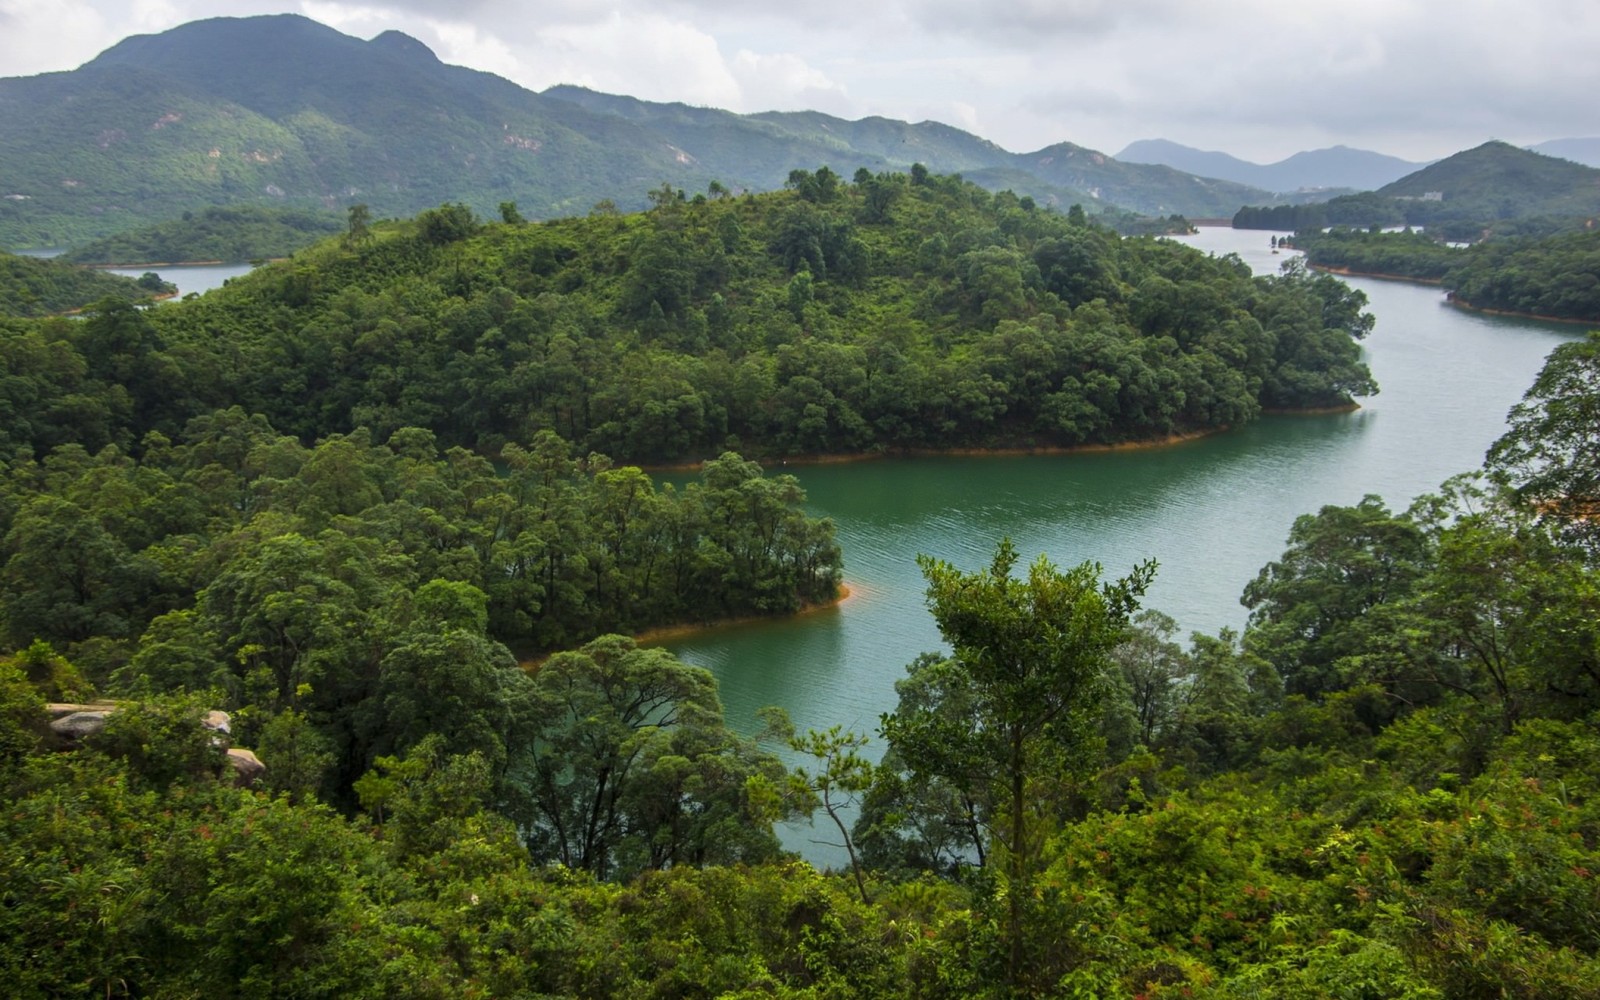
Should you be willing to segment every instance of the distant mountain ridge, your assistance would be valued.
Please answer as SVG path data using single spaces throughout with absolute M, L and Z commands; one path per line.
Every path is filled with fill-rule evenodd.
M 1273 164 L 1261 165 L 1221 152 L 1200 150 L 1163 139 L 1134 141 L 1115 156 L 1117 160 L 1133 163 L 1166 165 L 1180 170 L 1276 192 L 1328 189 L 1371 190 L 1392 182 L 1426 165 L 1375 152 L 1342 146 L 1300 152 Z
M 1550 140 L 1527 148 L 1544 155 L 1565 159 L 1591 167 L 1600 168 L 1600 137 L 1589 137 L 1585 138 L 1569 138 Z
M 828 165 L 838 172 L 902 170 L 919 161 L 935 173 L 962 173 L 981 184 L 1005 186 L 1063 208 L 1080 201 L 1091 211 L 1112 206 L 1152 215 L 1228 216 L 1241 204 L 1276 201 L 1265 191 L 1158 166 L 1130 164 L 1066 143 L 1019 155 L 948 125 L 869 118 L 851 122 L 814 112 L 745 115 L 556 87 L 539 95 L 493 74 L 444 64 L 423 43 L 394 31 L 361 41 L 297 14 L 195 21 L 163 33 L 126 38 L 75 71 L 0 80 L 0 247 L 64 245 L 175 217 L 210 205 L 250 204 L 334 210 L 365 202 L 376 215 L 409 215 L 447 201 L 462 201 L 486 216 L 511 200 L 529 217 L 579 214 L 606 198 L 625 208 L 644 206 L 646 192 L 666 183 L 693 193 L 715 179 L 732 190 L 779 188 L 793 169 Z
M 1455 240 L 1476 240 L 1491 232 L 1541 234 L 1591 226 L 1600 216 L 1600 170 L 1498 141 L 1491 141 L 1440 160 L 1373 191 L 1333 198 L 1324 203 L 1291 206 L 1249 206 L 1233 216 L 1235 228 L 1302 230 L 1341 225 L 1361 227 L 1403 225 L 1426 227 L 1432 234 Z

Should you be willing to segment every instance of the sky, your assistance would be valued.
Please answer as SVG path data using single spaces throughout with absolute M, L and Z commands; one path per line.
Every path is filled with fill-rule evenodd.
M 936 120 L 976 133 L 1018 153 L 1066 140 L 1114 155 L 1135 139 L 1164 138 L 1266 164 L 1301 150 L 1344 144 L 1418 161 L 1436 159 L 1495 138 L 1524 146 L 1549 139 L 1600 135 L 1600 4 L 1592 0 L 803 0 L 371 0 L 0 0 L 0 77 L 73 69 L 127 35 L 157 32 L 204 17 L 296 12 L 363 39 L 394 28 L 425 42 L 443 61 L 497 73 L 535 91 L 563 82 L 655 101 L 678 101 L 740 112 L 813 109 L 850 119 L 876 115 L 911 121 Z

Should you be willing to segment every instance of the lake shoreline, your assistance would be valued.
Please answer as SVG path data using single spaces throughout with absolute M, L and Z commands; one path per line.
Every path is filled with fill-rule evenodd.
M 1347 267 L 1313 264 L 1308 264 L 1310 268 L 1317 271 L 1347 277 L 1356 277 L 1408 283 L 1431 286 L 1442 286 L 1442 279 L 1416 277 L 1379 272 L 1358 271 Z
M 640 646 L 655 646 L 676 639 L 731 626 L 798 618 L 837 608 L 862 595 L 862 588 L 841 581 L 837 595 L 832 600 L 803 604 L 797 611 L 782 615 L 746 615 L 707 621 L 658 626 L 632 634 L 631 638 Z M 525 672 L 534 670 L 560 650 L 519 660 L 519 665 Z
M 1047 445 L 1004 447 L 904 448 L 854 453 L 818 453 L 770 458 L 743 456 L 759 463 L 768 472 L 790 465 L 801 466 L 838 465 L 911 458 L 1055 456 L 1149 450 L 1177 446 L 1228 432 L 1234 428 L 1230 424 L 1204 430 L 1176 433 L 1160 438 L 1121 442 L 1074 445 Z M 700 470 L 708 459 L 687 462 L 640 465 L 640 469 L 648 473 L 694 472 Z M 1302 413 L 1310 415 L 1344 410 L 1314 408 L 1304 410 L 1262 411 L 1273 413 Z M 1350 408 L 1359 408 L 1359 404 L 1352 403 Z
M 1450 293 L 1446 297 L 1446 304 L 1463 311 L 1497 317 L 1532 320 L 1600 328 L 1600 320 L 1560 317 L 1510 310 L 1504 310 L 1477 306 Z

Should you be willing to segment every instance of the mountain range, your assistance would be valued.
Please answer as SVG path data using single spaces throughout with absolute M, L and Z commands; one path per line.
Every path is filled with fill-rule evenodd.
M 1589 137 L 1585 138 L 1570 138 L 1551 140 L 1527 147 L 1534 151 L 1549 156 L 1562 158 L 1591 167 L 1600 168 L 1600 137 Z
M 692 193 L 716 182 L 732 192 L 782 187 L 792 171 L 827 165 L 838 173 L 904 171 L 919 162 L 935 173 L 957 173 L 991 190 L 1006 188 L 1059 208 L 1081 203 L 1088 211 L 1199 218 L 1229 217 L 1241 206 L 1290 206 L 1393 183 L 1422 165 L 1344 146 L 1305 152 L 1265 166 L 1160 140 L 1137 141 L 1114 157 L 1067 141 L 1019 154 L 949 125 L 874 117 L 851 121 L 812 111 L 747 114 L 605 94 L 567 85 L 536 93 L 495 75 L 444 63 L 417 39 L 391 31 L 364 41 L 295 14 L 196 21 L 159 34 L 129 37 L 74 71 L 0 80 L 0 247 L 69 246 L 217 206 L 272 206 L 338 212 L 363 203 L 376 215 L 406 216 L 454 200 L 488 216 L 508 201 L 532 219 L 579 214 L 606 200 L 623 209 L 642 207 L 662 184 Z M 1586 162 L 1600 158 L 1600 140 L 1570 139 L 1544 144 L 1540 150 Z
M 1371 190 L 1392 182 L 1426 165 L 1375 152 L 1343 146 L 1300 152 L 1275 163 L 1264 165 L 1246 161 L 1223 152 L 1200 150 L 1163 139 L 1150 139 L 1133 142 L 1116 155 L 1117 160 L 1130 163 L 1167 165 L 1176 169 L 1276 192 L 1319 191 L 1324 197 L 1346 191 Z
M 733 191 L 781 187 L 792 170 L 827 165 L 837 172 L 904 170 L 919 162 L 935 173 L 960 173 L 987 187 L 1007 187 L 1048 204 L 1159 215 L 1223 216 L 1242 204 L 1278 201 L 1268 192 L 1159 165 L 1132 164 L 1065 142 L 1020 155 L 948 125 L 869 118 L 853 122 L 814 112 L 742 115 L 720 110 L 649 102 L 566 86 L 535 93 L 495 75 L 443 63 L 421 42 L 393 31 L 362 41 L 295 14 L 196 21 L 162 33 L 127 38 L 76 70 L 0 81 L 0 246 L 69 245 L 216 204 L 266 204 L 339 210 L 363 202 L 376 214 L 406 215 L 452 200 L 487 214 L 511 200 L 530 218 L 583 213 L 605 198 L 624 208 L 644 206 L 647 192 L 664 184 L 695 192 L 715 180 Z

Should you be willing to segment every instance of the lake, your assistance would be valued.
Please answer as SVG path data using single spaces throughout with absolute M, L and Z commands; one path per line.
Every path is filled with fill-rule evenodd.
M 1399 509 L 1454 474 L 1475 469 L 1552 347 L 1581 335 L 1581 328 L 1477 316 L 1447 306 L 1438 288 L 1366 279 L 1348 279 L 1367 294 L 1377 323 L 1364 348 L 1382 392 L 1350 414 L 1267 417 L 1250 426 L 1179 445 L 1150 450 L 1054 456 L 921 458 L 771 469 L 795 474 L 808 492 L 810 511 L 835 519 L 852 596 L 840 606 L 792 619 L 725 626 L 664 643 L 686 661 L 709 668 L 718 677 L 730 725 L 749 732 L 762 705 L 782 705 L 801 730 L 839 724 L 875 735 L 878 717 L 896 704 L 892 686 L 919 652 L 942 647 L 926 607 L 915 555 L 926 552 L 971 571 L 986 566 L 1000 537 L 1011 536 L 1026 564 L 1042 551 L 1063 568 L 1090 559 L 1118 577 L 1145 558 L 1161 565 L 1144 605 L 1165 611 L 1188 633 L 1243 627 L 1247 614 L 1238 597 L 1263 564 L 1281 555 L 1293 519 L 1328 504 L 1349 505 L 1374 492 Z M 1272 272 L 1286 256 L 1270 253 L 1268 232 L 1206 229 L 1184 241 L 1213 253 L 1237 253 L 1259 273 Z
M 126 268 L 114 267 L 103 269 L 107 272 L 137 279 L 149 271 L 155 271 L 165 280 L 177 286 L 179 297 L 194 293 L 203 293 L 213 288 L 220 287 L 229 279 L 249 272 L 255 266 L 249 263 L 205 264 Z M 49 259 L 56 257 L 66 251 L 60 248 L 36 248 L 16 251 L 18 255 Z

